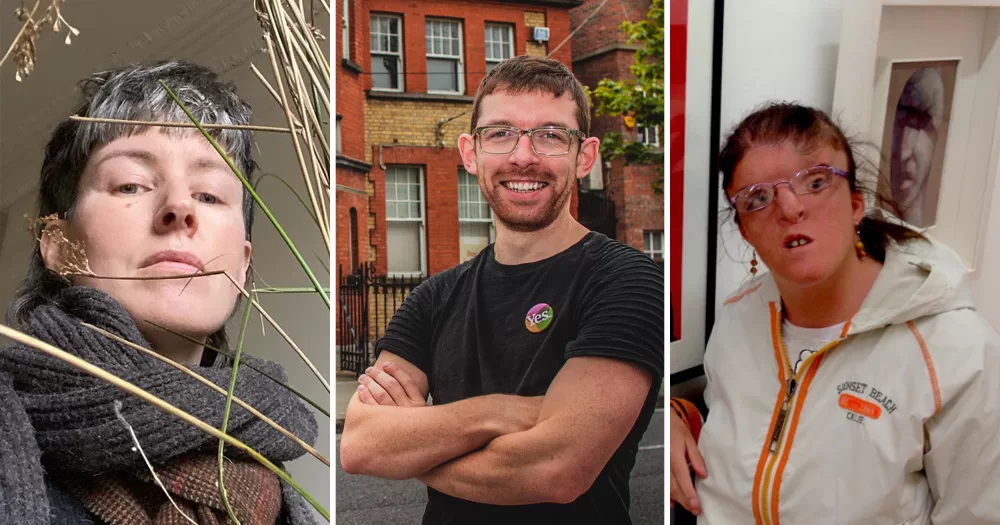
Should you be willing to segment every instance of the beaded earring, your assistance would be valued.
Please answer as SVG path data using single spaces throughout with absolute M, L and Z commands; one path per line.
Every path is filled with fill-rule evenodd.
M 860 228 L 860 222 L 856 227 L 856 236 L 857 240 L 855 246 L 857 257 L 862 260 L 868 255 L 864 247 L 864 245 L 861 239 Z

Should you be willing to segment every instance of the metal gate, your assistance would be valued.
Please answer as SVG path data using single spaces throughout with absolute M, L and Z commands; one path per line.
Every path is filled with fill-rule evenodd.
M 369 347 L 367 281 L 372 268 L 366 263 L 350 274 L 344 275 L 342 266 L 338 265 L 338 274 L 339 292 L 338 296 L 339 310 L 337 329 L 340 364 L 340 369 L 344 371 L 352 371 L 359 375 L 368 366 L 368 345 Z
M 344 275 L 342 266 L 338 266 L 339 296 L 339 311 L 337 328 L 340 357 L 340 370 L 345 371 L 352 371 L 359 375 L 374 362 L 374 345 L 384 332 L 392 316 L 412 290 L 425 279 L 418 276 L 396 277 L 376 274 L 375 264 L 370 262 L 362 265 L 354 272 Z
M 604 191 L 578 191 L 578 219 L 580 223 L 589 229 L 603 234 L 613 239 L 617 238 L 617 222 L 614 202 L 607 198 Z

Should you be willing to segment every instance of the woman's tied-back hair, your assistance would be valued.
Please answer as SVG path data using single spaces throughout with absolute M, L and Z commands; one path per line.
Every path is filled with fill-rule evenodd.
M 848 163 L 848 182 L 852 192 L 860 191 L 874 196 L 877 207 L 889 212 L 897 217 L 901 215 L 898 207 L 888 196 L 860 186 L 857 181 L 859 150 L 860 146 L 847 138 L 841 129 L 830 117 L 820 110 L 796 104 L 783 102 L 765 104 L 743 119 L 733 130 L 720 151 L 719 168 L 722 173 L 723 190 L 728 194 L 737 188 L 732 188 L 735 169 L 750 150 L 762 146 L 773 146 L 787 143 L 806 153 L 825 145 L 845 153 Z M 923 236 L 911 229 L 869 214 L 864 217 L 859 226 L 860 237 L 866 252 L 877 261 L 884 262 L 887 246 L 891 241 L 902 242 Z M 739 224 L 739 215 L 733 210 L 734 220 Z
M 134 65 L 97 73 L 79 83 L 84 100 L 73 114 L 81 116 L 127 120 L 185 122 L 191 121 L 158 81 L 163 80 L 201 122 L 228 125 L 249 125 L 253 115 L 250 106 L 239 98 L 233 85 L 220 80 L 217 73 L 207 68 L 184 61 L 163 61 L 150 66 Z M 148 127 L 128 124 L 87 122 L 68 120 L 58 125 L 45 149 L 38 195 L 38 217 L 45 217 L 54 214 L 71 220 L 76 202 L 80 181 L 91 152 L 117 139 L 147 132 Z M 26 321 L 28 313 L 40 304 L 57 303 L 60 291 L 70 285 L 67 280 L 46 269 L 36 241 L 31 257 L 28 273 L 8 311 L 8 321 L 17 327 Z M 215 129 L 208 131 L 220 144 L 250 181 L 257 167 L 253 157 L 253 138 L 249 130 Z M 253 221 L 253 200 L 244 188 L 242 204 L 246 238 L 250 239 Z M 176 137 L 200 132 L 195 128 L 163 127 L 159 131 Z M 208 339 L 208 344 L 221 348 L 227 343 L 224 327 Z
M 557 98 L 568 92 L 574 99 L 577 109 L 576 113 L 579 129 L 585 136 L 589 136 L 590 120 L 589 100 L 581 84 L 567 67 L 559 61 L 546 58 L 527 56 L 517 56 L 500 63 L 488 73 L 481 83 L 474 99 L 471 118 L 470 133 L 474 132 L 479 118 L 482 98 L 495 92 L 502 91 L 512 94 L 539 92 L 548 93 Z

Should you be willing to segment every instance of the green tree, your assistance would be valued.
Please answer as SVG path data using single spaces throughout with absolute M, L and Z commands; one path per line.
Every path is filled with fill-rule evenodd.
M 602 137 L 601 154 L 603 159 L 609 161 L 620 158 L 624 159 L 625 165 L 656 165 L 658 174 L 652 183 L 657 192 L 661 192 L 663 183 L 664 87 L 664 17 L 663 0 L 653 0 L 645 19 L 637 23 L 626 21 L 621 24 L 621 30 L 628 36 L 628 44 L 639 43 L 631 70 L 633 78 L 617 81 L 603 78 L 593 92 L 597 116 L 621 115 L 628 128 L 640 123 L 651 128 L 655 125 L 659 126 L 659 143 L 661 147 L 655 149 L 620 132 L 609 132 Z

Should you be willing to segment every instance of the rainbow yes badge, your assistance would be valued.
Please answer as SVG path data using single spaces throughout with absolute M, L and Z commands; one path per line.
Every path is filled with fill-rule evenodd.
M 539 303 L 530 309 L 527 314 L 525 320 L 525 325 L 528 331 L 535 333 L 541 332 L 549 326 L 553 319 L 553 310 L 551 306 L 545 303 Z

